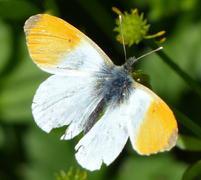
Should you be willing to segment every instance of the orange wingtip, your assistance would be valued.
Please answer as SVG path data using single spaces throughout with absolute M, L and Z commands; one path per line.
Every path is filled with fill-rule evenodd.
M 173 113 L 166 103 L 160 99 L 158 100 L 157 98 L 157 101 L 152 101 L 144 117 L 143 122 L 139 128 L 137 135 L 138 136 L 133 138 L 136 139 L 136 149 L 139 154 L 142 154 L 149 155 L 154 153 L 166 151 L 171 149 L 176 143 L 178 132 L 177 122 L 175 118 Z
M 56 64 L 60 61 L 63 60 L 68 53 L 75 50 L 75 49 L 79 44 L 80 41 L 82 37 L 82 33 L 77 29 L 68 23 L 61 19 L 47 14 L 39 14 L 29 18 L 26 22 L 24 28 L 27 39 L 27 43 L 30 55 L 34 62 L 40 66 L 51 66 L 51 64 Z

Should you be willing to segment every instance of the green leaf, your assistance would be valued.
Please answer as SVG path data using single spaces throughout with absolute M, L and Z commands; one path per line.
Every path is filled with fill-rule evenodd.
M 183 150 L 194 151 L 201 151 L 201 139 L 191 136 L 181 135 L 179 135 L 177 142 L 177 147 L 178 147 Z
M 144 85 L 150 89 L 152 89 L 150 82 L 150 78 L 148 74 L 147 74 L 141 70 L 137 70 L 133 72 L 132 75 L 133 79 L 138 82 Z
M 187 169 L 184 174 L 182 178 L 182 180 L 200 180 L 201 178 L 201 160 L 200 160 L 194 164 Z

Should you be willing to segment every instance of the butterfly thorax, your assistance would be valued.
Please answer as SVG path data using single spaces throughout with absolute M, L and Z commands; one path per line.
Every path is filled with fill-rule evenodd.
M 120 101 L 123 96 L 124 98 L 128 95 L 127 93 L 129 90 L 131 86 L 133 80 L 132 79 L 128 70 L 127 70 L 122 66 L 115 66 L 111 72 L 112 73 L 112 77 L 108 79 L 105 83 L 105 86 L 108 87 L 107 90 L 108 91 L 106 95 L 108 101 L 109 101 L 113 98 L 114 98 L 119 101 Z

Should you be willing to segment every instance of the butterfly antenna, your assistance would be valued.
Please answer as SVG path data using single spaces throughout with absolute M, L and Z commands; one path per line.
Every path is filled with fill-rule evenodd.
M 160 47 L 156 49 L 141 56 L 136 59 L 135 58 L 135 62 L 144 57 L 148 55 L 158 51 L 164 48 L 162 47 Z
M 120 24 L 121 28 L 122 38 L 123 47 L 125 58 L 125 62 L 127 59 L 126 51 L 124 38 L 123 33 L 122 19 L 122 17 L 123 16 L 119 15 Z
M 129 58 L 124 65 L 125 70 L 126 69 L 129 69 L 132 65 L 140 59 L 148 55 L 158 51 L 164 48 L 162 47 L 160 47 L 156 49 L 151 51 L 152 52 L 149 52 L 137 58 L 133 57 Z

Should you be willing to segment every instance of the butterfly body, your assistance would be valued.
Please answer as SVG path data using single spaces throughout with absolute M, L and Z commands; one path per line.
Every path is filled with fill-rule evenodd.
M 123 66 L 116 66 L 110 59 L 94 42 L 73 26 L 59 18 L 45 14 L 41 14 L 30 17 L 26 22 L 24 28 L 26 36 L 29 52 L 32 59 L 41 69 L 52 74 L 49 78 L 40 85 L 34 97 L 32 107 L 32 111 L 36 124 L 47 133 L 53 129 L 67 125 L 69 125 L 61 139 L 67 140 L 73 138 L 84 130 L 84 135 L 75 148 L 77 152 L 75 156 L 81 166 L 92 171 L 99 169 L 103 163 L 109 165 L 115 160 L 124 147 L 129 137 L 133 148 L 140 154 L 148 155 L 159 152 L 170 150 L 176 143 L 178 131 L 176 120 L 173 113 L 166 103 L 151 90 L 132 79 L 130 74 L 135 58 L 129 58 Z
M 102 86 L 102 92 L 104 92 L 104 96 L 103 98 L 89 117 L 85 129 L 85 134 L 89 131 L 94 124 L 97 119 L 107 105 L 113 100 L 117 100 L 118 104 L 120 105 L 121 102 L 127 100 L 125 99 L 129 99 L 129 88 L 131 88 L 131 84 L 135 81 L 131 78 L 130 74 L 131 73 L 122 66 L 115 66 L 112 70 L 111 68 L 109 73 L 108 71 L 109 76 L 105 78 L 103 82 L 99 82 L 98 86 Z

